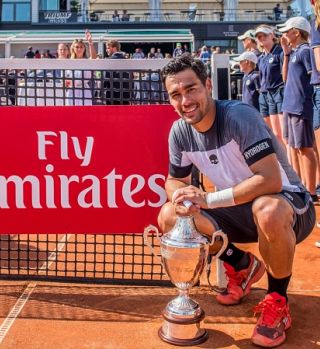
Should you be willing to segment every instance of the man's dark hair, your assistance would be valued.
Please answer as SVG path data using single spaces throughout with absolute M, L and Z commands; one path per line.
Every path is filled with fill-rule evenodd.
M 200 59 L 194 59 L 188 52 L 182 55 L 171 60 L 167 65 L 162 68 L 161 73 L 161 77 L 163 84 L 165 84 L 166 78 L 171 75 L 174 75 L 185 70 L 190 69 L 195 73 L 201 82 L 204 86 L 208 77 L 207 70 L 205 66 Z

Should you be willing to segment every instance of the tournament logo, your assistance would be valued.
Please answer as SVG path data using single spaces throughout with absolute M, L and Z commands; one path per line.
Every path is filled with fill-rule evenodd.
M 269 63 L 273 63 L 274 59 L 274 57 L 270 57 L 269 59 Z
M 251 82 L 252 81 L 248 79 L 246 82 L 246 86 L 249 86 Z
M 291 62 L 294 63 L 295 63 L 297 59 L 296 55 L 295 54 L 292 58 Z

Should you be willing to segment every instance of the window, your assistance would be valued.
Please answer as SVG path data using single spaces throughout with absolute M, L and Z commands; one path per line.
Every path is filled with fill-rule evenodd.
M 2 22 L 30 22 L 31 20 L 31 5 L 30 0 L 3 0 L 2 3 Z
M 43 11 L 55 11 L 60 10 L 60 1 L 58 0 L 41 0 L 40 3 L 40 10 Z

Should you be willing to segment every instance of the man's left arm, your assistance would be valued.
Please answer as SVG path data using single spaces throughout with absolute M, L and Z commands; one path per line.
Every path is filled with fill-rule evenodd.
M 206 193 L 197 188 L 190 186 L 183 188 L 179 194 L 178 192 L 174 203 L 180 203 L 187 199 L 205 209 L 230 206 L 243 204 L 252 201 L 261 196 L 275 194 L 280 192 L 282 188 L 282 183 L 280 169 L 276 155 L 274 153 L 266 156 L 258 160 L 249 167 L 253 173 L 253 175 L 231 188 L 212 193 Z
M 260 196 L 265 195 L 279 193 L 282 188 L 282 183 L 280 170 L 277 158 L 274 153 L 266 156 L 251 165 L 250 168 L 254 175 L 246 179 L 232 188 L 233 192 L 234 201 L 236 205 L 237 205 L 253 201 L 255 199 Z

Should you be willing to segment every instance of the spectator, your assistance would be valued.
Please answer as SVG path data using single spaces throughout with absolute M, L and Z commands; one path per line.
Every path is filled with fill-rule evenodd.
M 292 17 L 293 17 L 294 12 L 290 5 L 288 5 L 287 8 L 286 14 L 286 18 L 288 19 Z
M 155 48 L 153 47 L 151 48 L 150 49 L 150 50 L 148 54 L 148 58 L 154 58 L 155 54 Z M 152 57 L 149 56 L 152 55 Z
M 57 58 L 60 59 L 68 59 L 70 55 L 70 50 L 68 45 L 64 43 L 60 43 L 59 45 L 58 43 L 57 54 Z
M 210 62 L 210 53 L 208 51 L 207 46 L 204 45 L 201 50 L 200 57 L 199 57 L 201 61 L 205 64 L 208 64 L 206 63 Z
M 221 50 L 219 46 L 211 46 L 211 55 L 214 54 L 220 54 L 221 52 Z
M 173 58 L 175 58 L 181 56 L 183 53 L 183 51 L 181 43 L 177 43 L 176 46 L 176 47 L 173 52 Z
M 238 37 L 238 40 L 242 42 L 243 46 L 246 51 L 251 51 L 255 53 L 257 57 L 262 53 L 258 50 L 257 45 L 255 38 L 255 31 L 251 29 L 249 30 L 248 30 L 243 34 Z
M 155 54 L 155 58 L 158 59 L 163 59 L 164 57 L 161 51 L 161 48 L 157 48 L 157 50 Z
M 57 49 L 57 58 L 60 59 L 68 59 L 70 55 L 69 45 L 68 47 L 68 45 L 64 43 L 59 43 Z M 58 79 L 60 79 L 64 77 L 64 70 L 62 69 L 58 69 L 54 70 L 54 76 Z
M 300 165 L 296 172 L 300 170 L 300 176 L 303 182 L 310 193 L 314 202 L 318 201 L 316 193 L 316 160 L 313 146 L 315 141 L 312 120 L 313 122 L 313 106 L 312 101 L 313 89 L 310 83 L 310 72 L 312 71 L 310 53 L 310 49 L 308 41 L 311 30 L 310 23 L 303 17 L 292 17 L 282 26 L 278 30 L 284 34 L 281 38 L 281 43 L 283 50 L 283 62 L 282 75 L 285 82 L 284 95 L 282 109 L 285 114 L 285 133 L 291 152 L 295 152 Z
M 184 44 L 183 47 L 183 53 L 190 53 L 190 51 L 187 44 Z
M 145 57 L 145 56 L 142 50 L 141 51 L 141 47 L 140 49 L 139 47 L 135 49 L 135 51 L 132 56 L 133 59 L 144 59 Z
M 106 45 L 106 49 L 109 59 L 124 59 L 124 52 L 121 52 L 120 50 L 121 46 L 119 42 L 116 40 L 109 40 Z
M 172 59 L 172 55 L 169 53 L 165 53 L 165 59 Z
M 37 51 L 36 49 L 34 57 L 36 59 L 40 59 L 41 57 L 41 55 L 38 49 Z
M 124 22 L 126 22 L 130 21 L 130 16 L 127 12 L 127 10 L 123 10 L 123 12 L 121 20 Z
M 109 71 L 105 73 L 104 90 L 105 100 L 105 104 L 110 105 L 129 105 L 131 97 L 131 77 L 130 73 L 122 71 Z M 109 40 L 106 44 L 106 48 L 109 59 L 125 59 L 125 53 L 120 51 L 121 47 L 120 43 L 116 40 Z
M 66 77 L 71 78 L 71 80 L 66 80 L 67 92 L 67 98 L 66 105 L 92 105 L 92 89 L 90 85 L 92 78 L 92 72 L 84 70 L 66 70 Z M 87 58 L 86 46 L 82 39 L 75 39 L 72 44 L 70 49 L 71 53 L 71 59 L 83 59 Z M 92 34 L 86 29 L 85 36 L 89 44 L 89 51 L 90 59 L 96 59 L 97 55 L 92 39 Z
M 118 22 L 120 21 L 120 17 L 117 10 L 114 10 L 114 12 L 112 16 L 112 22 Z
M 260 87 L 259 74 L 256 70 L 256 65 L 258 61 L 257 57 L 254 52 L 249 51 L 245 51 L 238 57 L 233 60 L 240 63 L 240 69 L 244 74 L 242 85 L 242 101 L 245 103 L 250 105 L 254 107 L 259 111 L 259 93 Z
M 28 51 L 25 53 L 24 58 L 31 59 L 33 59 L 35 55 L 34 51 L 33 53 L 33 49 L 30 45 L 28 48 Z
M 280 7 L 280 6 L 279 2 L 273 9 L 274 14 L 274 18 L 276 21 L 280 21 L 281 19 L 281 15 L 283 11 Z

